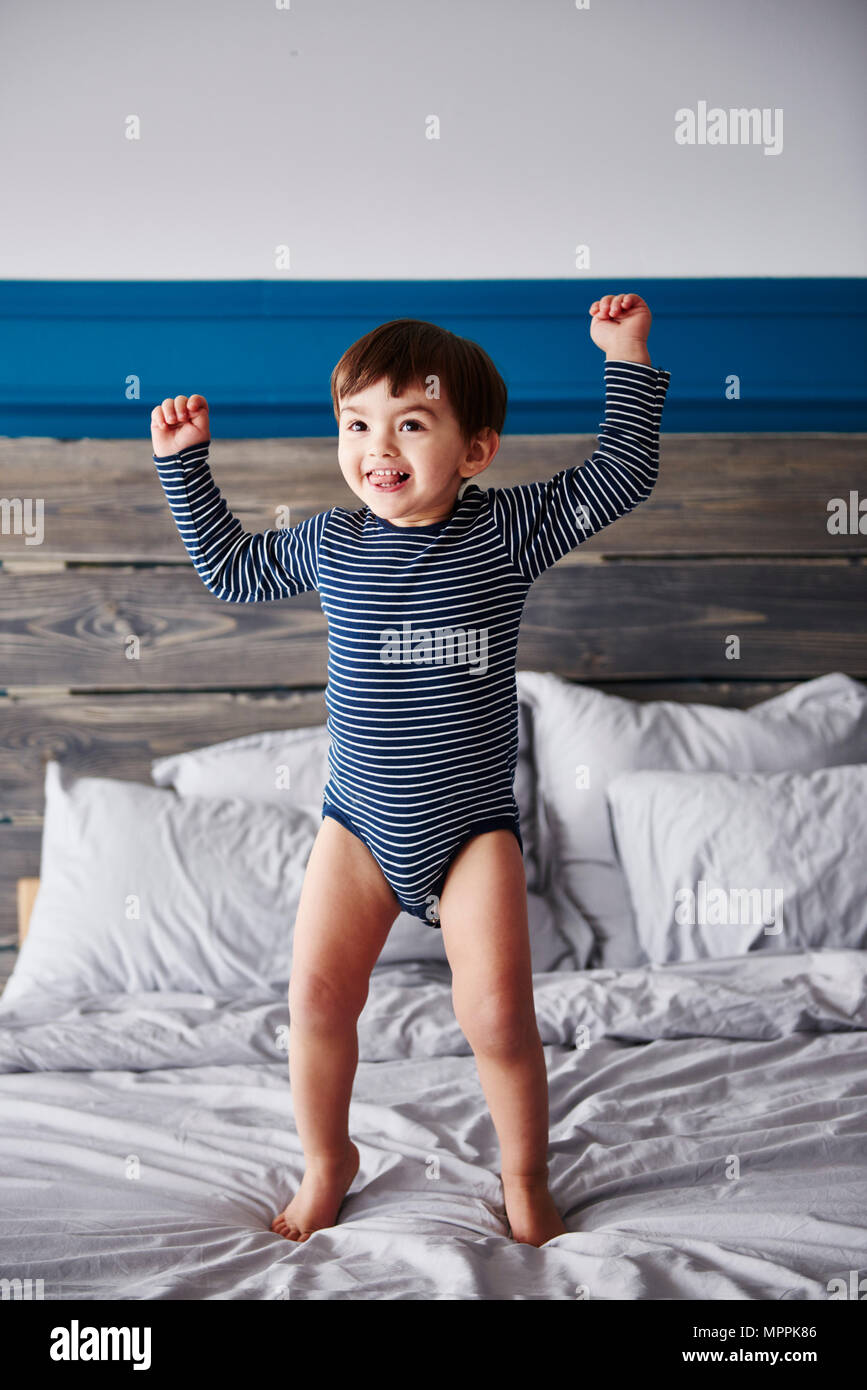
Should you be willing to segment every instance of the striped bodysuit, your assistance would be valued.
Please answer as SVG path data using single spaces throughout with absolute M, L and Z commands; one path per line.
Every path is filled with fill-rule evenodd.
M 518 708 L 514 675 L 521 613 L 531 584 L 565 554 L 647 498 L 657 478 L 660 419 L 671 373 L 642 364 L 611 360 L 604 365 L 606 405 L 593 458 L 545 480 L 502 489 L 466 484 L 449 517 L 432 525 L 399 527 L 369 509 L 334 507 L 288 527 L 250 535 L 228 508 L 210 474 L 207 443 L 154 461 L 171 511 L 195 568 L 211 594 L 227 602 L 269 601 L 317 590 L 328 622 L 327 725 L 330 741 L 322 814 L 336 818 L 367 845 L 404 911 L 438 928 L 439 900 L 449 866 L 463 844 L 477 833 L 500 828 L 512 830 L 523 850 L 514 784 L 518 745 Z

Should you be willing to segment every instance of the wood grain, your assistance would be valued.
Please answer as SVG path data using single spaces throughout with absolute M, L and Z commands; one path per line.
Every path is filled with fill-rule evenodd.
M 705 435 L 663 435 L 659 480 L 649 500 L 581 548 L 582 562 L 589 553 L 660 555 L 812 554 L 834 556 L 865 551 L 863 534 L 831 535 L 828 530 L 828 501 L 864 487 L 867 435 L 813 434 Z M 6 499 L 43 499 L 45 536 L 40 545 L 27 544 L 23 533 L 5 529 L 0 533 L 0 560 L 82 561 L 154 563 L 186 560 L 153 464 L 149 440 L 98 440 L 4 439 L 0 441 L 0 475 Z M 249 531 L 279 525 L 278 508 L 288 508 L 289 525 L 336 504 L 353 509 L 363 505 L 340 475 L 335 439 L 215 441 L 210 456 L 213 475 L 229 506 Z M 478 480 L 480 486 L 504 487 L 549 478 L 562 468 L 582 463 L 598 445 L 594 435 L 505 436 L 493 464 Z
M 867 640 L 862 616 L 867 610 L 867 564 L 856 557 L 836 560 L 614 560 L 596 565 L 557 564 L 533 585 L 525 606 L 518 652 L 518 667 L 551 670 L 569 679 L 730 678 L 733 668 L 724 651 L 729 634 L 741 636 L 740 679 L 809 677 L 839 667 L 860 678 L 867 675 Z M 4 629 L 0 650 L 5 688 L 46 685 L 115 691 L 220 688 L 258 689 L 324 687 L 327 679 L 327 624 L 315 592 L 288 600 L 250 604 L 221 602 L 208 593 L 190 564 L 176 568 L 76 567 L 57 574 L 8 573 L 3 579 Z

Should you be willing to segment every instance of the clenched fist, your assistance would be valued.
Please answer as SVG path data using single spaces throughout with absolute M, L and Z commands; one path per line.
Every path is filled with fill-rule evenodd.
M 591 340 L 609 357 L 616 357 L 650 364 L 647 341 L 651 323 L 651 313 L 647 304 L 641 297 L 633 293 L 606 295 L 591 305 L 589 311 L 592 317 L 590 328 Z
M 166 399 L 151 412 L 151 430 L 154 454 L 157 458 L 171 456 L 187 446 L 210 443 L 208 403 L 203 396 L 195 394 L 188 398 L 182 395 Z

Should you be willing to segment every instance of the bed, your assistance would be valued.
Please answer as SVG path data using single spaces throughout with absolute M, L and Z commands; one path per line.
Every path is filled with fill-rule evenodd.
M 469 1048 L 455 1021 L 441 935 L 401 913 L 377 965 L 359 1025 L 359 1064 L 350 1117 L 362 1164 L 335 1225 L 294 1246 L 269 1229 L 303 1172 L 287 1080 L 287 993 L 292 912 L 314 833 L 328 740 L 324 726 L 244 736 L 154 760 L 151 785 L 79 775 L 48 762 L 40 878 L 20 885 L 22 949 L 0 1005 L 0 1255 L 4 1272 L 47 1299 L 820 1300 L 846 1296 L 867 1269 L 867 935 L 863 851 L 867 688 L 839 672 L 800 684 L 747 710 L 631 701 L 530 671 L 519 673 L 521 748 L 516 786 L 525 834 L 536 1006 L 549 1074 L 552 1190 L 569 1231 L 538 1249 L 512 1241 L 503 1205 L 496 1139 Z M 763 883 L 781 875 L 787 913 L 697 923 L 666 909 L 676 880 Z M 769 803 L 796 808 L 796 829 L 782 815 L 757 848 Z M 290 768 L 289 787 L 275 787 L 274 767 Z M 592 763 L 591 789 L 572 773 Z

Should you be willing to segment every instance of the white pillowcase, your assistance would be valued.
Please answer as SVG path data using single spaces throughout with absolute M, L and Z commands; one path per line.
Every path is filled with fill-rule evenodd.
M 615 843 L 628 883 L 639 940 L 650 962 L 659 963 L 738 955 L 754 950 L 867 949 L 867 765 L 831 767 L 809 773 L 741 774 L 642 771 L 617 775 L 607 788 Z
M 39 886 L 28 932 L 1 1000 L 4 1007 L 32 993 L 80 997 L 109 992 L 174 991 L 237 995 L 252 989 L 285 990 L 289 980 L 291 937 L 305 868 L 317 827 L 306 812 L 233 799 L 179 798 L 170 791 L 108 778 L 74 777 L 53 760 L 46 766 L 44 823 Z
M 537 783 L 539 889 L 551 903 L 559 930 L 573 943 L 581 966 L 628 968 L 647 961 L 636 934 L 627 882 L 616 859 L 605 792 L 616 774 L 643 769 L 738 772 L 810 771 L 821 767 L 867 762 L 867 687 L 838 671 L 803 683 L 746 710 L 670 701 L 638 702 L 565 681 L 552 673 L 522 672 L 522 696 L 531 708 Z
M 151 777 L 158 786 L 174 788 L 180 796 L 240 797 L 258 802 L 304 809 L 316 820 L 321 816 L 324 789 L 329 776 L 328 757 L 329 740 L 324 724 L 305 728 L 257 733 L 157 759 L 151 763 Z

